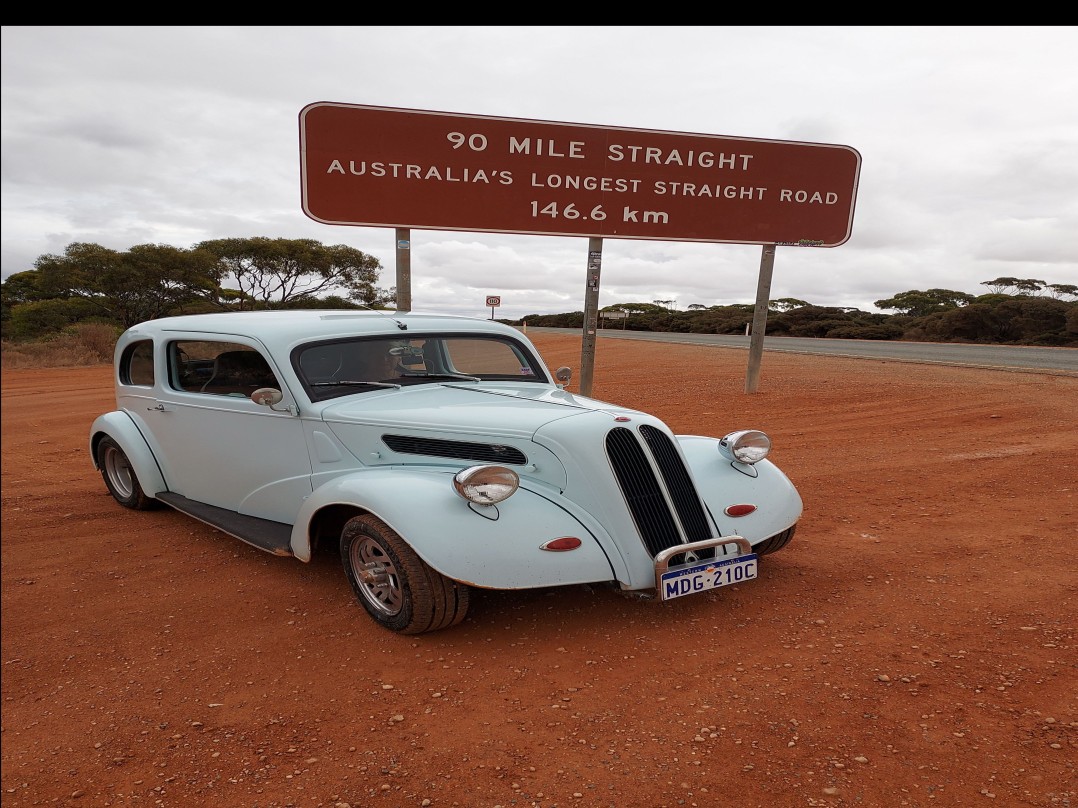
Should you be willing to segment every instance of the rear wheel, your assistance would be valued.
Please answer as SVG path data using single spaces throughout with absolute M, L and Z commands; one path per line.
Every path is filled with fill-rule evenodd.
M 449 627 L 463 621 L 468 608 L 470 591 L 468 587 L 442 575 L 425 563 L 395 531 L 375 516 L 366 515 L 353 518 L 343 528 L 341 540 L 341 557 L 348 580 L 357 597 L 370 616 L 383 627 L 402 634 L 417 634 Z
M 105 484 L 112 496 L 125 507 L 137 510 L 148 510 L 158 507 L 158 501 L 146 495 L 127 456 L 112 437 L 103 437 L 97 447 L 97 461 Z

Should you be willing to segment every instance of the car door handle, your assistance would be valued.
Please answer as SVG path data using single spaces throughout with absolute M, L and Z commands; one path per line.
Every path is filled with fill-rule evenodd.
M 155 406 L 146 408 L 149 412 L 154 410 L 164 412 L 170 411 L 169 407 L 162 403 L 159 403 Z

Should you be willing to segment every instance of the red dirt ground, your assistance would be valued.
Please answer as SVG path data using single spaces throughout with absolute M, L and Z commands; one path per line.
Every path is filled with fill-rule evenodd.
M 1076 649 L 1078 377 L 764 352 L 758 393 L 745 394 L 746 351 L 609 339 L 596 346 L 594 396 L 657 413 L 679 433 L 720 435 L 735 428 L 764 428 L 774 439 L 773 458 L 800 488 L 806 511 L 792 544 L 763 560 L 761 577 L 751 583 L 665 604 L 632 600 L 604 587 L 476 593 L 466 622 L 437 634 L 401 637 L 374 626 L 353 598 L 337 560 L 321 556 L 309 564 L 265 554 L 174 511 L 131 512 L 113 502 L 87 456 L 87 432 L 93 417 L 114 407 L 109 367 L 9 370 L 2 373 L 2 806 L 284 807 L 405 806 L 516 808 L 708 806 L 1078 806 L 1078 657 Z M 532 335 L 551 367 L 580 364 L 579 336 Z

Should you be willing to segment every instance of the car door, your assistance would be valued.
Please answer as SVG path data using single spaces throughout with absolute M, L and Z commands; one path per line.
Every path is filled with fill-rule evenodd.
M 304 499 L 311 493 L 311 466 L 301 421 L 288 406 L 293 399 L 263 350 L 242 338 L 212 339 L 195 335 L 172 338 L 162 347 L 161 358 L 167 366 L 154 403 L 142 414 L 169 491 L 192 500 L 243 514 L 292 524 Z M 252 402 L 249 394 L 260 387 L 274 387 L 283 391 L 286 400 L 272 408 Z

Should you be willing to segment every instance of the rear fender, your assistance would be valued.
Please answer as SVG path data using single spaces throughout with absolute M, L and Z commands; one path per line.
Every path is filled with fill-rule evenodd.
M 91 427 L 89 435 L 89 446 L 92 463 L 97 470 L 101 471 L 98 461 L 97 449 L 102 437 L 109 436 L 121 447 L 128 459 L 145 494 L 152 497 L 168 490 L 157 462 L 145 439 L 129 415 L 121 411 L 112 411 L 96 418 Z
M 616 579 L 609 560 L 592 533 L 583 524 L 548 497 L 536 491 L 522 488 L 497 506 L 475 506 L 457 495 L 452 486 L 452 472 L 381 467 L 340 476 L 317 488 L 305 502 L 293 528 L 291 545 L 294 555 L 308 561 L 311 555 L 308 527 L 320 509 L 333 505 L 349 505 L 375 515 L 395 530 L 426 563 L 445 576 L 472 586 L 501 589 L 517 589 L 609 581 Z M 581 547 L 567 551 L 548 551 L 539 548 L 546 542 L 569 535 L 581 539 Z

